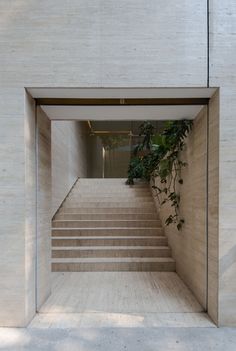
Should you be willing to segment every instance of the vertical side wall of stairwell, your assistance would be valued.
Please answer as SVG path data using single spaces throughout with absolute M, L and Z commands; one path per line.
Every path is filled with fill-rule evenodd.
M 206 307 L 207 292 L 206 285 L 207 250 L 206 227 L 206 195 L 207 185 L 206 181 L 207 149 L 207 107 L 204 107 L 195 120 L 193 128 L 188 138 L 186 150 L 183 152 L 182 159 L 188 162 L 188 166 L 183 170 L 182 175 L 184 182 L 180 187 L 181 204 L 180 209 L 181 213 L 185 220 L 184 228 L 179 232 L 174 225 L 166 226 L 164 223 L 172 208 L 168 204 L 160 208 L 160 215 L 172 252 L 173 257 L 176 261 L 176 270 L 179 275 L 195 295 L 203 307 Z M 156 203 L 159 208 L 157 200 Z
M 37 182 L 38 186 L 37 197 L 37 270 L 36 305 L 38 309 L 41 306 L 50 293 L 51 253 L 51 246 L 50 242 L 51 234 L 51 224 L 52 214 L 56 211 L 78 177 L 86 177 L 88 172 L 87 161 L 88 140 L 87 139 L 87 129 L 85 123 L 72 121 L 64 122 L 51 122 L 41 108 L 37 108 L 37 160 Z
M 35 290 L 36 298 L 36 307 L 38 310 L 49 295 L 51 287 L 50 280 L 50 262 L 51 250 L 50 237 L 51 233 L 50 229 L 51 225 L 51 122 L 41 108 L 37 107 L 36 132 L 37 173 L 37 195 L 36 238 L 36 248 L 37 252 L 36 259 L 36 292 Z
M 211 99 L 209 103 L 209 109 L 208 144 L 208 297 L 208 313 L 213 320 L 217 323 L 220 324 L 218 308 L 219 310 L 219 303 L 218 299 L 219 293 L 219 220 L 219 131 L 219 91 L 217 91 Z
M 52 215 L 54 215 L 74 183 L 78 177 L 82 178 L 87 177 L 90 169 L 89 163 L 89 129 L 86 122 L 74 121 L 52 121 Z

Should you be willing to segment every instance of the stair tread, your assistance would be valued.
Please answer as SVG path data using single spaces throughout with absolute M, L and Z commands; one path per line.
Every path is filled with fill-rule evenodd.
M 158 249 L 163 250 L 169 250 L 169 247 L 167 246 L 104 246 L 106 247 L 100 246 L 83 246 L 79 247 L 73 246 L 56 246 L 58 247 L 53 247 L 53 250 L 96 250 L 138 250 L 142 249 L 147 250 L 154 250 Z
M 112 203 L 127 204 L 125 203 L 131 204 L 131 203 L 135 205 L 138 204 L 142 203 L 143 204 L 148 204 L 153 205 L 153 201 L 150 197 L 150 200 L 146 200 L 142 198 L 133 198 L 135 199 L 128 198 L 121 200 L 123 199 L 119 199 L 109 200 L 109 198 L 103 199 L 97 198 L 90 201 L 87 200 L 89 199 L 81 198 L 79 200 L 75 199 L 69 198 L 67 202 L 68 206 L 71 204 L 75 204 L 92 203 L 101 203 L 99 204 L 107 203 L 114 204 Z
M 81 230 L 85 230 L 87 229 L 92 230 L 96 230 L 96 231 L 100 228 L 95 227 L 54 227 L 54 229 L 63 229 L 74 230 L 72 229 Z M 136 229 L 140 231 L 141 230 L 146 230 L 144 229 L 151 230 L 159 231 L 163 228 L 161 226 L 157 227 L 147 227 L 149 226 L 141 228 L 137 227 L 130 227 L 130 228 L 131 229 L 136 230 Z M 111 230 L 111 231 L 115 229 L 116 230 L 127 230 L 129 229 L 128 227 L 100 227 L 102 231 L 102 229 L 106 231 Z
M 93 201 L 95 202 L 99 200 L 107 201 L 111 200 L 112 201 L 116 201 L 116 200 L 120 201 L 124 201 L 130 200 L 128 201 L 134 200 L 138 201 L 140 198 L 145 199 L 147 200 L 145 201 L 153 201 L 153 198 L 150 192 L 146 193 L 132 194 L 124 193 L 123 195 L 121 191 L 120 190 L 119 194 L 110 192 L 104 194 L 103 192 L 94 194 L 70 194 L 67 199 L 67 200 L 71 199 L 80 200 L 82 199 L 88 201 Z
M 127 196 L 121 197 L 115 197 L 115 198 L 111 196 L 109 197 L 93 197 L 93 198 L 78 196 L 75 197 L 70 197 L 68 198 L 68 202 L 141 202 L 139 201 L 146 202 L 152 202 L 153 204 L 153 198 L 152 200 L 151 196 L 133 197 Z
M 150 202 L 152 201 L 153 202 L 154 200 L 151 194 L 143 194 L 145 193 L 139 194 L 132 194 L 118 195 L 114 193 L 104 194 L 102 193 L 98 194 L 98 192 L 96 196 L 92 195 L 84 194 L 72 194 L 68 196 L 67 200 L 75 200 L 79 201 L 82 200 L 86 202 L 96 202 L 101 200 L 105 202 L 113 201 L 117 202 L 128 201 L 138 201 L 142 199 L 144 201 Z
M 160 220 L 158 219 L 100 219 L 102 220 L 96 219 L 54 219 L 53 222 L 88 222 L 96 222 L 100 221 L 107 222 L 147 222 L 156 222 L 156 221 L 160 222 Z
M 87 213 L 89 214 L 57 214 L 54 220 L 84 220 L 88 221 L 95 220 L 99 221 L 106 220 L 109 218 L 109 220 L 115 220 L 119 221 L 124 220 L 145 220 L 143 221 L 150 220 L 160 220 L 158 216 L 157 215 L 149 214 L 120 214 L 108 214 L 110 215 L 104 214 L 91 214 Z
M 107 200 L 101 201 L 101 199 L 99 199 L 95 201 L 85 201 L 81 200 L 75 201 L 68 201 L 71 199 L 68 199 L 67 203 L 68 205 L 75 204 L 73 205 L 80 204 L 85 204 L 83 205 L 90 203 L 88 204 L 93 204 L 94 202 L 95 206 L 97 204 L 124 204 L 128 203 L 136 205 L 136 204 L 145 205 L 143 204 L 153 205 L 154 201 L 152 200 L 148 201 L 144 201 L 140 203 L 140 201 L 134 201 L 131 199 L 130 199 L 127 201 L 111 201 Z
M 53 236 L 52 239 L 88 239 L 99 239 L 103 240 L 106 239 L 143 239 L 151 239 L 165 238 L 165 236 L 160 236 L 156 235 L 154 236 L 76 236 L 72 237 L 64 236 Z
M 100 210 L 107 211 L 112 209 L 113 211 L 122 210 L 126 211 L 127 214 L 127 208 L 129 211 L 128 213 L 130 214 L 134 213 L 133 214 L 139 213 L 138 210 L 142 210 L 142 212 L 141 213 L 153 213 L 157 214 L 153 207 L 150 207 L 147 212 L 147 208 L 145 206 L 144 208 L 138 207 L 129 207 L 124 209 L 117 207 L 112 206 L 106 207 L 108 206 L 103 207 L 101 206 L 98 208 L 97 206 L 93 207 L 79 207 L 75 205 L 76 206 L 73 206 L 61 207 L 59 213 L 66 213 L 71 214 L 77 213 L 73 210 L 77 210 L 80 212 L 76 212 L 79 214 L 83 214 L 81 213 L 87 214 L 87 210 L 88 211 L 90 212 L 94 210 L 97 211 L 98 209 Z M 99 211 L 100 212 L 93 212 L 95 213 L 100 213 L 98 214 L 102 213 Z M 129 212 L 132 210 L 134 212 Z M 114 213 L 118 213 L 116 212 L 111 212 Z M 122 212 L 118 212 L 119 214 Z M 69 212 L 72 211 L 74 212 Z
M 92 230 L 112 230 L 132 230 L 143 230 L 148 229 L 146 230 L 155 229 L 161 229 L 161 227 L 87 227 L 83 228 L 83 227 L 78 228 L 72 227 L 73 228 L 67 227 L 53 227 L 50 229 L 55 230 Z
M 131 213 L 122 213 L 112 212 L 108 213 L 94 212 L 93 213 L 89 212 L 67 212 L 63 211 L 62 213 L 61 211 L 56 214 L 58 215 L 71 215 L 75 216 L 77 215 L 81 216 L 86 215 L 84 216 L 91 215 L 96 215 L 94 216 L 103 215 L 107 215 L 107 217 L 114 215 L 118 215 L 122 217 L 124 215 L 130 215 L 128 216 L 137 215 L 150 215 L 157 216 L 158 220 L 159 219 L 158 215 L 154 212 L 143 212 L 139 213 L 135 212 Z
M 54 263 L 94 263 L 99 262 L 106 263 L 117 262 L 115 263 L 124 262 L 136 262 L 140 263 L 145 262 L 175 262 L 174 258 L 168 257 L 157 257 L 159 258 L 154 257 L 148 258 L 150 257 L 139 257 L 135 258 L 131 257 L 123 257 L 115 258 L 117 257 L 107 258 L 89 258 L 85 257 L 87 258 L 53 258 L 52 261 Z

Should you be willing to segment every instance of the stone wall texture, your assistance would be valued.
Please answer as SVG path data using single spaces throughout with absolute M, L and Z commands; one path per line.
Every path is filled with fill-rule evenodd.
M 33 268 L 35 258 L 33 254 L 35 231 L 34 191 L 33 158 L 32 147 L 34 143 L 32 136 L 34 132 L 32 106 L 25 92 L 25 87 L 206 87 L 209 79 L 210 86 L 220 86 L 220 151 L 219 160 L 220 164 L 219 183 L 220 190 L 219 213 L 219 267 L 218 320 L 220 325 L 236 325 L 235 247 L 236 242 L 235 231 L 235 172 L 236 158 L 235 145 L 236 121 L 234 117 L 236 105 L 235 72 L 235 58 L 236 5 L 233 0 L 220 1 L 214 0 L 210 1 L 209 72 L 208 76 L 208 65 L 207 0 L 178 1 L 146 0 L 129 1 L 105 0 L 101 1 L 85 0 L 45 0 L 39 1 L 11 0 L 1 0 L 0 5 L 0 127 L 1 149 L 0 188 L 0 211 L 2 220 L 0 224 L 0 242 L 2 253 L 0 260 L 0 324 L 7 326 L 22 326 L 27 324 L 34 312 L 32 305 L 35 294 L 35 285 Z
M 53 216 L 68 193 L 78 177 L 83 178 L 88 177 L 89 169 L 89 129 L 86 122 L 68 121 L 51 121 L 52 135 L 51 134 L 52 149 L 52 214 Z
M 50 293 L 51 267 L 50 261 L 51 253 L 51 197 L 52 199 L 51 191 L 52 187 L 51 166 L 51 123 L 47 116 L 39 106 L 37 109 L 36 129 L 37 139 L 37 181 L 36 179 L 37 187 L 37 205 L 36 209 L 37 213 L 37 232 L 36 249 L 37 253 L 36 268 L 36 288 L 35 292 L 36 298 L 36 309 L 40 308 L 43 303 Z
M 170 246 L 172 250 L 172 254 L 176 261 L 176 270 L 179 275 L 195 295 L 203 307 L 207 308 L 207 288 L 206 284 L 207 260 L 206 210 L 207 171 L 207 109 L 205 106 L 195 119 L 192 130 L 186 140 L 186 146 L 180 157 L 184 161 L 188 164 L 181 172 L 181 176 L 183 179 L 183 185 L 177 185 L 177 191 L 180 195 L 180 215 L 184 218 L 185 222 L 181 231 L 178 231 L 175 224 L 167 226 L 165 224 L 166 219 L 173 211 L 168 201 L 164 206 L 160 206 L 155 191 L 153 192 L 155 200 Z M 155 182 L 158 187 L 162 187 L 157 178 Z
M 236 90 L 235 81 L 236 77 L 235 62 L 234 58 L 236 53 L 236 40 L 235 36 L 236 32 L 236 3 L 232 0 L 227 0 L 223 2 L 212 0 L 211 5 L 210 28 L 210 85 L 220 87 L 219 150 L 219 248 L 219 255 L 218 259 L 219 267 L 219 290 L 218 297 L 219 305 L 218 316 L 220 325 L 236 325 L 236 230 L 235 202 L 236 188 L 235 176 L 236 170 L 236 121 L 235 117 L 236 105 Z

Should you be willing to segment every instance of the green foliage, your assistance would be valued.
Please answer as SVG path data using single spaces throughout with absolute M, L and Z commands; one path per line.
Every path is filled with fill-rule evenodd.
M 154 135 L 154 127 L 150 122 L 146 121 L 145 122 L 141 124 L 139 128 L 140 130 L 139 135 L 143 137 L 143 139 L 141 143 L 139 144 L 138 145 L 134 151 L 135 156 L 138 152 L 139 151 L 144 150 L 146 149 L 147 151 L 151 150 L 152 146 L 152 138 Z
M 144 173 L 143 175 L 144 169 L 142 162 L 140 162 L 140 158 L 136 156 L 134 156 L 131 160 L 129 165 L 128 174 L 128 178 L 126 184 L 133 185 L 134 183 L 134 179 L 140 179 L 144 178 Z
M 160 187 L 152 186 L 155 191 L 160 204 L 163 205 L 170 202 L 173 212 L 165 221 L 166 225 L 169 225 L 175 223 L 179 231 L 184 223 L 184 219 L 180 217 L 179 210 L 180 196 L 177 190 L 177 184 L 183 185 L 183 180 L 181 176 L 181 169 L 188 164 L 180 159 L 180 153 L 184 148 L 185 144 L 184 140 L 190 131 L 192 126 L 192 121 L 188 120 L 182 120 L 180 121 L 169 121 L 167 122 L 164 130 L 159 134 L 155 134 L 154 126 L 149 122 L 144 122 L 140 127 L 140 135 L 143 139 L 136 147 L 130 161 L 128 172 L 127 184 L 134 184 L 134 179 L 140 178 L 138 179 L 152 180 L 153 184 L 155 178 L 159 178 L 160 182 Z

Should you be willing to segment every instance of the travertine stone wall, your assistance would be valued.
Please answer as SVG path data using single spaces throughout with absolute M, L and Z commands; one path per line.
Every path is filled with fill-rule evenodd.
M 40 107 L 37 110 L 37 126 L 36 130 L 37 136 L 37 240 L 36 244 L 37 254 L 37 269 L 36 278 L 37 282 L 36 287 L 36 299 L 37 308 L 40 308 L 42 304 L 49 295 L 51 286 L 51 266 L 50 262 L 51 252 L 51 177 L 51 122 Z
M 32 159 L 29 151 L 31 147 L 32 138 L 29 134 L 30 125 L 28 121 L 31 110 L 31 105 L 26 110 L 25 106 L 31 104 L 25 96 L 24 89 L 15 88 L 10 88 L 6 86 L 2 86 L 0 78 L 0 191 L 0 245 L 1 249 L 0 262 L 0 325 L 4 326 L 25 325 L 31 316 L 31 294 L 29 286 L 30 275 L 29 268 L 29 264 L 34 264 L 31 255 L 27 253 L 26 244 L 26 240 L 34 236 L 32 229 L 34 218 L 32 218 L 32 212 L 28 209 L 34 195 L 26 192 L 26 189 L 31 181 L 29 176 L 30 172 Z M 27 259 L 30 260 L 28 264 Z M 33 309 L 35 312 L 35 305 Z
M 26 192 L 34 182 L 29 175 L 33 166 L 29 165 L 33 160 L 30 148 L 32 140 L 29 134 L 32 124 L 27 122 L 28 105 L 31 103 L 25 99 L 25 87 L 174 87 L 207 86 L 208 79 L 207 62 L 207 1 L 194 0 L 190 1 L 180 1 L 143 0 L 135 1 L 119 0 L 90 1 L 86 0 L 70 0 L 15 1 L 3 0 L 0 3 L 0 98 L 0 126 L 1 148 L 0 191 L 0 214 L 3 219 L 0 223 L 0 243 L 1 247 L 0 266 L 0 325 L 24 326 L 30 319 L 31 312 L 26 304 L 33 301 L 32 291 L 29 287 L 33 274 L 29 266 L 35 264 L 31 246 L 26 245 L 34 236 L 33 225 L 35 218 L 33 211 L 29 210 L 34 195 Z M 235 1 L 231 0 L 220 1 L 212 0 L 210 4 L 210 86 L 220 86 L 220 183 L 219 224 L 219 270 L 220 274 L 219 289 L 219 319 L 221 325 L 236 325 L 235 248 L 236 244 L 235 233 L 236 224 L 235 207 L 235 176 L 236 153 L 235 140 L 236 120 L 234 115 L 236 108 L 235 69 L 234 64 L 236 23 L 235 19 L 236 9 Z
M 184 181 L 183 185 L 179 186 L 180 198 L 180 212 L 185 221 L 182 231 L 178 231 L 175 225 L 165 226 L 165 220 L 172 211 L 169 203 L 160 208 L 160 214 L 170 246 L 172 250 L 172 254 L 176 261 L 176 268 L 177 272 L 186 284 L 193 292 L 203 307 L 206 307 L 206 272 L 207 257 L 206 252 L 207 248 L 206 243 L 206 192 L 207 148 L 207 108 L 204 107 L 194 121 L 194 126 L 186 141 L 186 150 L 181 154 L 182 159 L 188 163 L 187 167 L 182 170 L 182 177 Z M 157 207 L 159 208 L 157 200 L 156 201 Z
M 208 117 L 209 121 L 208 132 L 208 313 L 216 324 L 218 321 L 218 295 L 219 291 L 218 287 L 219 281 L 219 264 L 218 260 L 219 254 L 219 185 L 219 91 L 217 91 L 211 99 L 209 103 L 209 110 Z
M 235 178 L 236 172 L 236 120 L 235 116 L 236 106 L 236 87 L 235 83 L 236 79 L 235 59 L 236 51 L 236 2 L 232 0 L 221 1 L 213 0 L 210 3 L 211 18 L 210 25 L 210 86 L 220 86 L 220 117 L 219 128 L 220 132 L 219 143 L 219 221 L 219 255 L 218 259 L 219 267 L 219 293 L 218 297 L 219 307 L 219 325 L 236 325 L 236 220 L 236 182 Z
M 89 129 L 86 122 L 68 121 L 52 121 L 52 214 L 53 216 L 78 177 L 88 177 L 90 159 L 89 158 Z
M 197 0 L 188 1 L 182 0 L 170 0 L 166 3 L 161 0 L 140 0 L 136 1 L 116 0 L 91 1 L 85 0 L 69 0 L 13 1 L 4 0 L 0 2 L 1 23 L 1 84 L 6 87 L 41 86 L 131 86 L 176 86 L 205 86 L 207 81 L 206 73 L 207 67 L 207 21 L 206 2 Z
M 36 126 L 35 101 L 29 94 L 25 94 L 25 120 L 24 124 L 25 138 L 25 243 L 24 241 L 25 249 L 25 261 L 22 262 L 25 269 L 25 300 L 22 304 L 22 306 L 25 310 L 25 323 L 34 316 L 36 305 L 36 292 L 35 288 L 36 274 L 36 215 L 35 217 L 36 209 Z M 16 320 L 21 316 L 18 316 L 19 306 L 16 310 Z M 21 264 L 16 258 L 15 264 L 20 266 Z M 10 321 L 7 317 L 5 326 Z M 1 311 L 5 310 L 3 306 L 0 306 Z M 17 245 L 18 240 L 16 236 L 15 240 Z M 13 289 L 10 285 L 8 289 Z M 22 277 L 18 277 L 18 279 L 22 279 Z M 11 247 L 14 247 L 13 242 Z M 19 235 L 18 231 L 15 233 Z

